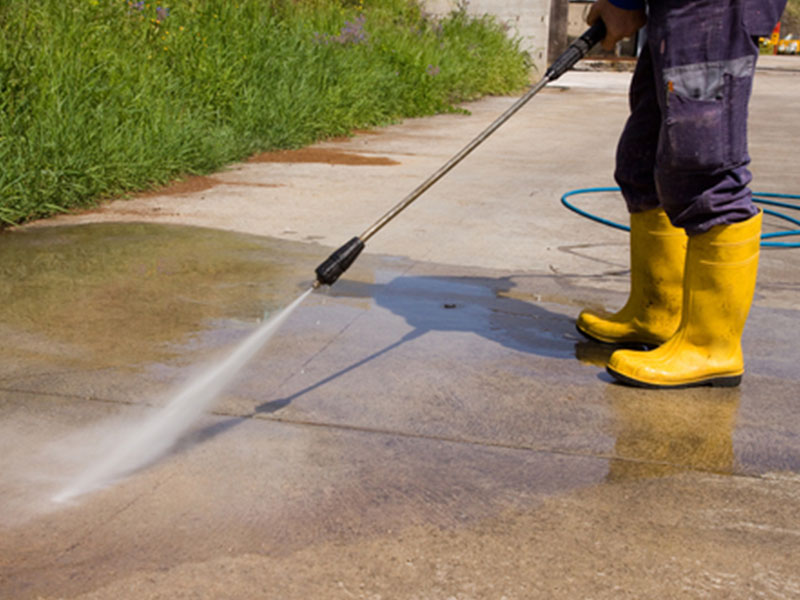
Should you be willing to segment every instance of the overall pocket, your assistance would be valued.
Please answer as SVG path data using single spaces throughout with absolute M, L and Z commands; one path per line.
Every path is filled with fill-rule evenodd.
M 687 98 L 673 92 L 668 92 L 667 109 L 659 142 L 659 165 L 679 171 L 713 170 L 723 167 L 726 162 L 726 146 L 729 141 L 727 112 L 724 99 L 706 100 Z
M 666 97 L 665 112 L 659 142 L 659 164 L 664 167 L 683 171 L 714 170 L 741 164 L 747 161 L 747 111 L 756 57 L 747 56 L 731 60 L 693 64 L 663 70 Z

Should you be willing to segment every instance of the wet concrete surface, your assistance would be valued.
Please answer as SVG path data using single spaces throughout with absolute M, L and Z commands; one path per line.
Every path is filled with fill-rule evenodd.
M 226 354 L 264 319 L 307 290 L 314 267 L 334 249 L 316 237 L 318 214 L 297 202 L 292 220 L 276 222 L 258 210 L 250 220 L 291 231 L 268 236 L 209 228 L 175 216 L 200 198 L 229 188 L 212 182 L 210 187 L 132 200 L 138 215 L 125 214 L 125 202 L 92 214 L 61 219 L 1 234 L 0 334 L 0 598 L 639 598 L 643 597 L 790 598 L 800 595 L 796 558 L 800 501 L 800 422 L 797 418 L 798 250 L 763 251 L 758 290 L 744 339 L 748 370 L 741 388 L 656 392 L 613 385 L 601 369 L 609 349 L 583 340 L 574 332 L 574 318 L 582 306 L 620 306 L 624 301 L 627 275 L 626 238 L 570 216 L 543 209 L 536 235 L 510 228 L 506 248 L 527 246 L 498 268 L 504 257 L 482 253 L 458 255 L 483 231 L 496 236 L 480 205 L 439 241 L 446 249 L 433 260 L 414 217 L 386 246 L 405 240 L 406 253 L 367 251 L 335 287 L 315 292 L 168 454 L 107 488 L 61 506 L 51 496 L 170 397 L 175 388 Z M 450 116 L 398 126 L 383 149 L 412 146 L 452 134 Z M 755 99 L 754 166 L 767 164 L 760 127 L 777 134 L 763 116 L 791 84 L 770 70 L 777 83 Z M 259 193 L 298 194 L 307 174 L 278 180 L 273 162 L 256 162 L 247 173 Z M 398 165 L 300 162 L 303 169 L 327 168 L 333 180 L 354 176 L 336 169 L 403 169 Z M 768 165 L 774 191 L 790 191 L 796 176 L 788 155 L 782 165 Z M 582 105 L 583 91 L 548 91 L 545 99 Z M 604 94 L 593 78 L 589 84 L 604 104 L 621 101 L 616 82 Z M 382 135 L 363 134 L 342 146 L 377 144 Z M 506 183 L 522 190 L 540 172 L 533 172 Z M 602 177 L 603 161 L 589 162 L 591 177 Z M 546 102 L 543 111 L 558 120 L 562 108 Z M 223 182 L 244 172 L 235 170 L 209 178 Z M 150 223 L 114 222 L 123 221 L 155 214 Z M 614 137 L 611 122 L 599 136 Z M 512 145 L 500 157 L 523 151 Z

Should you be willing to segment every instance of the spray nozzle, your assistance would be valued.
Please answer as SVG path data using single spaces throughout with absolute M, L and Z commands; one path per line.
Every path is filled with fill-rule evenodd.
M 348 269 L 358 256 L 365 246 L 359 237 L 354 237 L 349 241 L 331 254 L 328 259 L 318 266 L 315 272 L 318 278 L 313 287 L 319 287 L 319 285 L 331 285 L 336 282 L 341 275 Z

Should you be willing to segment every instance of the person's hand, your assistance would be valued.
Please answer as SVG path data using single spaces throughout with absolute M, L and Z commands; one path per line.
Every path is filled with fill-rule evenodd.
M 644 10 L 629 10 L 616 7 L 607 0 L 596 0 L 593 5 L 587 17 L 587 23 L 592 26 L 598 19 L 602 19 L 606 27 L 607 34 L 601 45 L 604 49 L 609 51 L 613 50 L 617 42 L 633 35 L 646 23 L 646 15 Z

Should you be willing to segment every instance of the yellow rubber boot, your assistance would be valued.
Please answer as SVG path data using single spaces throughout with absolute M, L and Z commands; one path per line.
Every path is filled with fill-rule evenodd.
M 761 213 L 744 222 L 713 227 L 708 232 L 690 237 L 688 247 L 681 323 L 675 335 L 655 350 L 643 352 L 620 349 L 611 355 L 606 370 L 619 381 L 643 387 L 685 387 L 702 385 L 725 386 L 738 386 L 745 368 L 741 348 L 741 337 L 754 294 L 757 272 L 762 217 Z
M 630 215 L 630 253 L 631 283 L 629 297 L 623 308 L 614 314 L 603 312 L 581 311 L 576 323 L 577 330 L 589 338 L 603 343 L 659 345 L 671 337 L 677 329 L 680 322 L 687 237 L 683 229 L 673 227 L 664 211 L 659 208 Z

